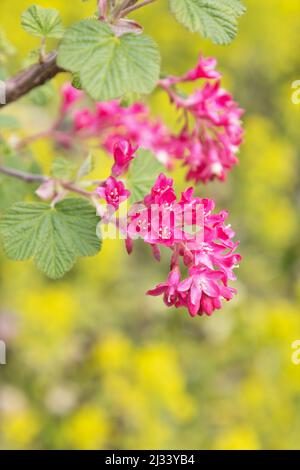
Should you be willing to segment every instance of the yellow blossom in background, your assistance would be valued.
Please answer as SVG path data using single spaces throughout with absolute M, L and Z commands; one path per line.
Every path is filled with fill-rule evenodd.
M 108 423 L 102 410 L 96 407 L 91 406 L 87 406 L 81 408 L 76 414 L 66 421 L 64 425 L 63 438 L 68 448 L 86 450 L 103 448 L 107 440 Z
M 251 429 L 237 428 L 224 433 L 224 435 L 220 439 L 215 442 L 213 447 L 219 450 L 241 450 L 239 449 L 248 450 L 260 450 L 259 443 L 254 432 Z
M 34 440 L 38 433 L 39 429 L 39 422 L 34 413 L 28 410 L 26 410 L 17 413 L 13 413 L 7 416 L 2 420 L 1 426 L 3 430 L 2 434 L 4 442 L 16 449 L 25 449 L 30 448 L 31 444 Z

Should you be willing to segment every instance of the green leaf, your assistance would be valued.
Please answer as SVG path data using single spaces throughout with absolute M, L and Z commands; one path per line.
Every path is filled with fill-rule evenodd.
M 130 33 L 117 37 L 110 27 L 106 23 L 96 20 L 84 20 L 74 24 L 66 33 L 59 47 L 58 60 L 59 66 L 74 73 L 78 73 L 83 87 L 94 100 L 109 100 L 120 97 L 128 92 L 149 93 L 153 90 L 159 80 L 160 64 L 160 57 L 158 47 L 152 39 L 145 35 L 137 35 Z
M 21 19 L 21 24 L 24 29 L 29 33 L 35 36 L 42 37 L 57 38 L 61 38 L 64 32 L 59 13 L 56 9 L 48 8 L 44 8 L 36 5 L 32 5 L 22 14 Z
M 164 168 L 158 161 L 151 151 L 144 149 L 140 149 L 137 153 L 137 157 L 132 161 L 128 175 L 128 188 L 131 192 L 131 197 L 130 199 L 131 203 L 141 202 L 144 198 L 150 191 L 157 177 L 164 169 Z
M 27 260 L 33 258 L 38 269 L 53 279 L 59 279 L 74 266 L 77 257 L 92 256 L 96 255 L 101 247 L 101 243 L 96 234 L 96 229 L 99 218 L 95 215 L 95 210 L 85 199 L 76 198 L 63 200 L 53 208 L 43 203 L 18 203 L 8 210 L 0 222 L 0 235 L 6 255 L 13 260 Z
M 237 18 L 243 14 L 246 9 L 240 0 L 169 0 L 171 11 L 179 22 L 193 32 L 199 32 L 205 37 L 210 38 L 215 44 L 226 44 L 232 41 L 235 37 L 237 33 Z

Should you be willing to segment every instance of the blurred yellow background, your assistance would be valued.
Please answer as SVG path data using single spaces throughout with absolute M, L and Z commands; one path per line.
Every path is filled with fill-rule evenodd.
M 231 221 L 241 242 L 242 263 L 238 275 L 238 296 L 212 317 L 191 319 L 186 312 L 169 310 L 157 299 L 145 297 L 144 292 L 166 278 L 168 263 L 155 264 L 149 250 L 138 247 L 129 259 L 121 241 L 106 242 L 101 253 L 95 258 L 81 260 L 63 280 L 52 282 L 39 274 L 31 262 L 16 263 L 0 257 L 1 296 L 0 317 L 0 339 L 4 337 L 8 346 L 6 366 L 0 366 L 0 448 L 53 449 L 164 449 L 300 449 L 300 366 L 293 364 L 291 343 L 300 338 L 299 209 L 300 105 L 291 104 L 292 82 L 300 78 L 300 0 L 245 0 L 249 12 L 240 20 L 238 38 L 229 47 L 216 46 L 184 30 L 168 13 L 166 0 L 150 6 L 136 16 L 159 44 L 163 55 L 163 69 L 172 73 L 182 73 L 195 64 L 199 51 L 216 56 L 227 88 L 246 111 L 245 119 L 246 139 L 240 154 L 240 165 L 232 171 L 226 184 L 217 182 L 199 188 L 199 194 L 216 198 L 218 209 L 228 208 Z M 32 2 L 28 0 L 0 0 L 1 27 L 17 49 L 13 68 L 18 69 L 31 50 L 38 47 L 38 41 L 28 36 L 20 27 L 20 15 Z M 39 0 L 39 5 L 59 8 L 66 25 L 94 12 L 94 2 Z M 24 135 L 46 126 L 50 118 L 46 111 L 35 106 L 30 110 L 20 102 L 10 109 L 22 119 Z M 162 114 L 167 122 L 173 123 L 172 109 L 159 93 L 152 98 L 153 115 Z M 39 162 L 47 167 L 53 156 L 51 146 L 41 141 L 35 147 Z M 60 77 L 54 81 L 57 86 L 65 77 Z M 178 187 L 184 186 L 178 177 Z

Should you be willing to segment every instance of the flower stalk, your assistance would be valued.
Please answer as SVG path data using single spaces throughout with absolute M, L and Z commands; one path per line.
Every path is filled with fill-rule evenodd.
M 42 183 L 40 184 L 48 183 L 54 180 L 64 189 L 71 192 L 75 193 L 83 197 L 89 198 L 89 199 L 93 197 L 93 192 L 87 191 L 73 183 L 73 182 L 61 180 L 44 175 L 31 173 L 22 171 L 12 168 L 4 166 L 0 166 L 0 173 L 5 175 L 11 177 L 21 180 L 27 183 Z

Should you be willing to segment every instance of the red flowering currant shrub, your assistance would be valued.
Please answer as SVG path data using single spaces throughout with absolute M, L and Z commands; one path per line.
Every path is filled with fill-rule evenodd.
M 122 238 L 128 253 L 132 252 L 137 238 L 149 246 L 155 259 L 160 262 L 161 249 L 170 253 L 170 271 L 165 280 L 146 293 L 151 296 L 162 296 L 167 307 L 186 308 L 191 316 L 210 315 L 237 292 L 229 283 L 236 279 L 234 272 L 240 261 L 234 232 L 227 222 L 227 211 L 215 211 L 215 201 L 201 197 L 201 186 L 215 179 L 223 182 L 238 161 L 237 155 L 243 139 L 242 117 L 243 111 L 222 85 L 222 77 L 215 59 L 201 54 L 195 67 L 181 76 L 161 75 L 159 48 L 152 39 L 143 33 L 143 27 L 128 15 L 156 0 L 98 0 L 95 17 L 80 20 L 65 30 L 57 10 L 31 6 L 22 16 L 22 26 L 29 33 L 41 39 L 38 61 L 5 82 L 5 98 L 1 108 L 31 92 L 62 71 L 70 73 L 71 79 L 60 90 L 60 102 L 54 122 L 44 132 L 8 143 L 1 139 L 1 163 L 2 185 L 12 188 L 7 199 L 3 199 L 0 231 L 3 248 L 8 257 L 14 260 L 34 259 L 37 268 L 53 279 L 58 279 L 71 269 L 78 257 L 96 255 L 107 237 Z M 218 44 L 226 44 L 234 38 L 237 28 L 237 19 L 245 10 L 240 0 L 169 0 L 170 9 L 178 21 L 193 32 L 198 32 Z M 34 162 L 29 150 L 31 142 L 41 138 L 50 139 L 56 152 L 78 156 L 74 158 L 54 158 L 50 175 L 41 174 Z M 152 117 L 145 97 L 156 89 L 166 94 L 178 118 L 179 126 L 176 132 L 168 127 L 159 116 Z M 95 146 L 111 156 L 110 170 L 104 180 L 87 179 L 94 168 L 92 150 Z M 176 194 L 170 173 L 180 165 L 184 167 L 188 186 L 182 194 Z M 57 50 L 47 53 L 47 38 L 57 39 Z M 195 90 L 189 95 L 184 93 L 186 83 Z M 27 157 L 19 161 L 17 153 L 22 153 Z

